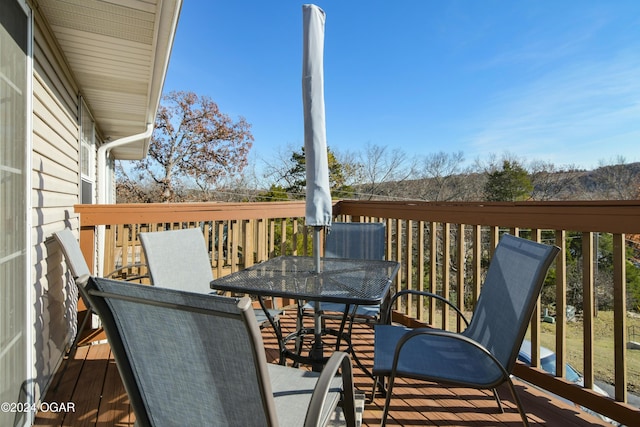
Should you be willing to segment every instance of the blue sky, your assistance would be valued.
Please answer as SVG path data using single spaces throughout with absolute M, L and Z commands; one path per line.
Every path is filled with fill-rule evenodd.
M 324 73 L 328 146 L 337 151 L 362 151 L 367 144 L 397 148 L 417 156 L 443 151 L 449 153 L 463 151 L 468 161 L 509 153 L 526 160 L 543 160 L 559 166 L 572 165 L 590 169 L 621 155 L 629 162 L 640 161 L 640 24 L 640 0 L 528 0 L 464 1 L 446 0 L 328 1 L 315 2 L 326 12 Z M 302 53 L 302 2 L 287 0 L 271 1 L 185 0 L 183 6 L 164 91 L 187 90 L 211 97 L 227 115 L 247 118 L 255 138 L 252 157 L 268 161 L 279 148 L 303 146 L 303 122 L 301 89 Z

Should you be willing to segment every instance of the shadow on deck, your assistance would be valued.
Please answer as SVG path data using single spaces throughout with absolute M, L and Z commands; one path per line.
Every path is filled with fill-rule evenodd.
M 72 403 L 75 408 L 75 412 L 41 412 L 37 414 L 34 426 L 133 426 L 135 418 L 107 343 L 80 347 L 73 358 L 65 362 L 68 366 L 57 389 L 48 391 L 44 402 Z M 522 426 L 518 412 L 506 387 L 499 389 L 506 413 L 499 413 L 491 392 L 457 387 L 450 387 L 410 380 L 396 380 L 388 425 L 395 426 L 435 425 L 442 426 Z M 535 388 L 518 381 L 516 387 L 521 397 L 531 425 L 558 426 L 582 426 L 609 425 L 577 408 L 555 399 Z M 373 334 L 370 326 L 358 325 L 354 327 L 354 346 L 363 364 L 370 368 L 373 362 Z M 374 401 L 366 404 L 362 426 L 379 426 L 384 398 L 378 395 Z M 277 357 L 277 342 L 271 328 L 265 328 L 263 334 L 268 361 L 275 361 Z M 374 381 L 356 366 L 354 372 L 356 387 L 369 395 Z M 287 315 L 282 318 L 283 330 L 292 330 L 295 324 L 295 317 Z

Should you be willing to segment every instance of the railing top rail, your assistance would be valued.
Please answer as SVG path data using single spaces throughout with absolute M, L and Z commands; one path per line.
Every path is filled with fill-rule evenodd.
M 534 202 L 450 202 L 342 200 L 334 204 L 334 214 L 429 221 L 478 225 L 597 232 L 640 234 L 640 200 L 614 201 L 556 201 Z M 75 212 L 81 214 L 83 226 L 89 226 L 124 223 L 137 223 L 185 221 L 303 217 L 305 206 L 303 200 L 294 202 L 208 203 L 167 203 L 92 205 L 74 205 Z
M 336 204 L 333 211 L 343 214 L 387 218 L 406 219 L 474 225 L 479 225 L 593 232 L 625 233 L 636 234 L 640 233 L 640 200 L 622 201 L 562 201 L 532 202 L 463 202 L 379 201 L 357 201 L 343 200 Z
M 74 210 L 82 216 L 82 227 L 91 226 L 130 223 L 183 222 L 209 220 L 223 220 L 300 217 L 305 215 L 305 202 L 266 202 L 236 203 L 208 202 L 206 203 L 153 203 L 89 205 L 75 205 Z

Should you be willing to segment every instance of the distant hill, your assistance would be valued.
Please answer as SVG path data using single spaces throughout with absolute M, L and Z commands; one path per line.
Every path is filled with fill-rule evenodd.
M 582 170 L 566 170 L 554 172 L 545 171 L 532 174 L 531 179 L 534 189 L 529 200 L 628 200 L 640 198 L 640 162 L 627 164 L 601 167 L 590 171 Z M 480 173 L 473 173 L 442 177 L 358 185 L 354 187 L 356 199 L 385 200 L 465 201 L 484 201 L 483 190 L 487 175 Z

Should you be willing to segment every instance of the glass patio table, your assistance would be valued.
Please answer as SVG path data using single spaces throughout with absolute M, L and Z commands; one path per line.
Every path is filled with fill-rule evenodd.
M 394 261 L 329 258 L 322 258 L 317 272 L 314 257 L 292 256 L 280 256 L 212 281 L 211 289 L 247 294 L 256 296 L 275 330 L 278 338 L 281 364 L 285 364 L 288 357 L 297 363 L 311 364 L 314 369 L 320 369 L 327 358 L 323 356 L 323 345 L 322 336 L 328 334 L 337 336 L 336 349 L 338 349 L 343 338 L 358 365 L 362 366 L 351 348 L 350 336 L 343 330 L 351 307 L 357 305 L 372 305 L 381 304 L 389 292 L 390 286 L 399 269 L 399 263 Z M 314 315 L 314 328 L 304 328 L 301 322 L 301 301 L 342 303 L 347 306 L 338 331 L 322 328 L 321 313 L 316 309 Z M 266 309 L 263 297 L 280 297 L 298 300 L 298 327 L 294 333 L 284 336 Z M 303 336 L 313 334 L 313 345 L 308 357 L 302 355 L 299 343 Z M 296 339 L 296 351 L 287 350 L 287 342 Z

